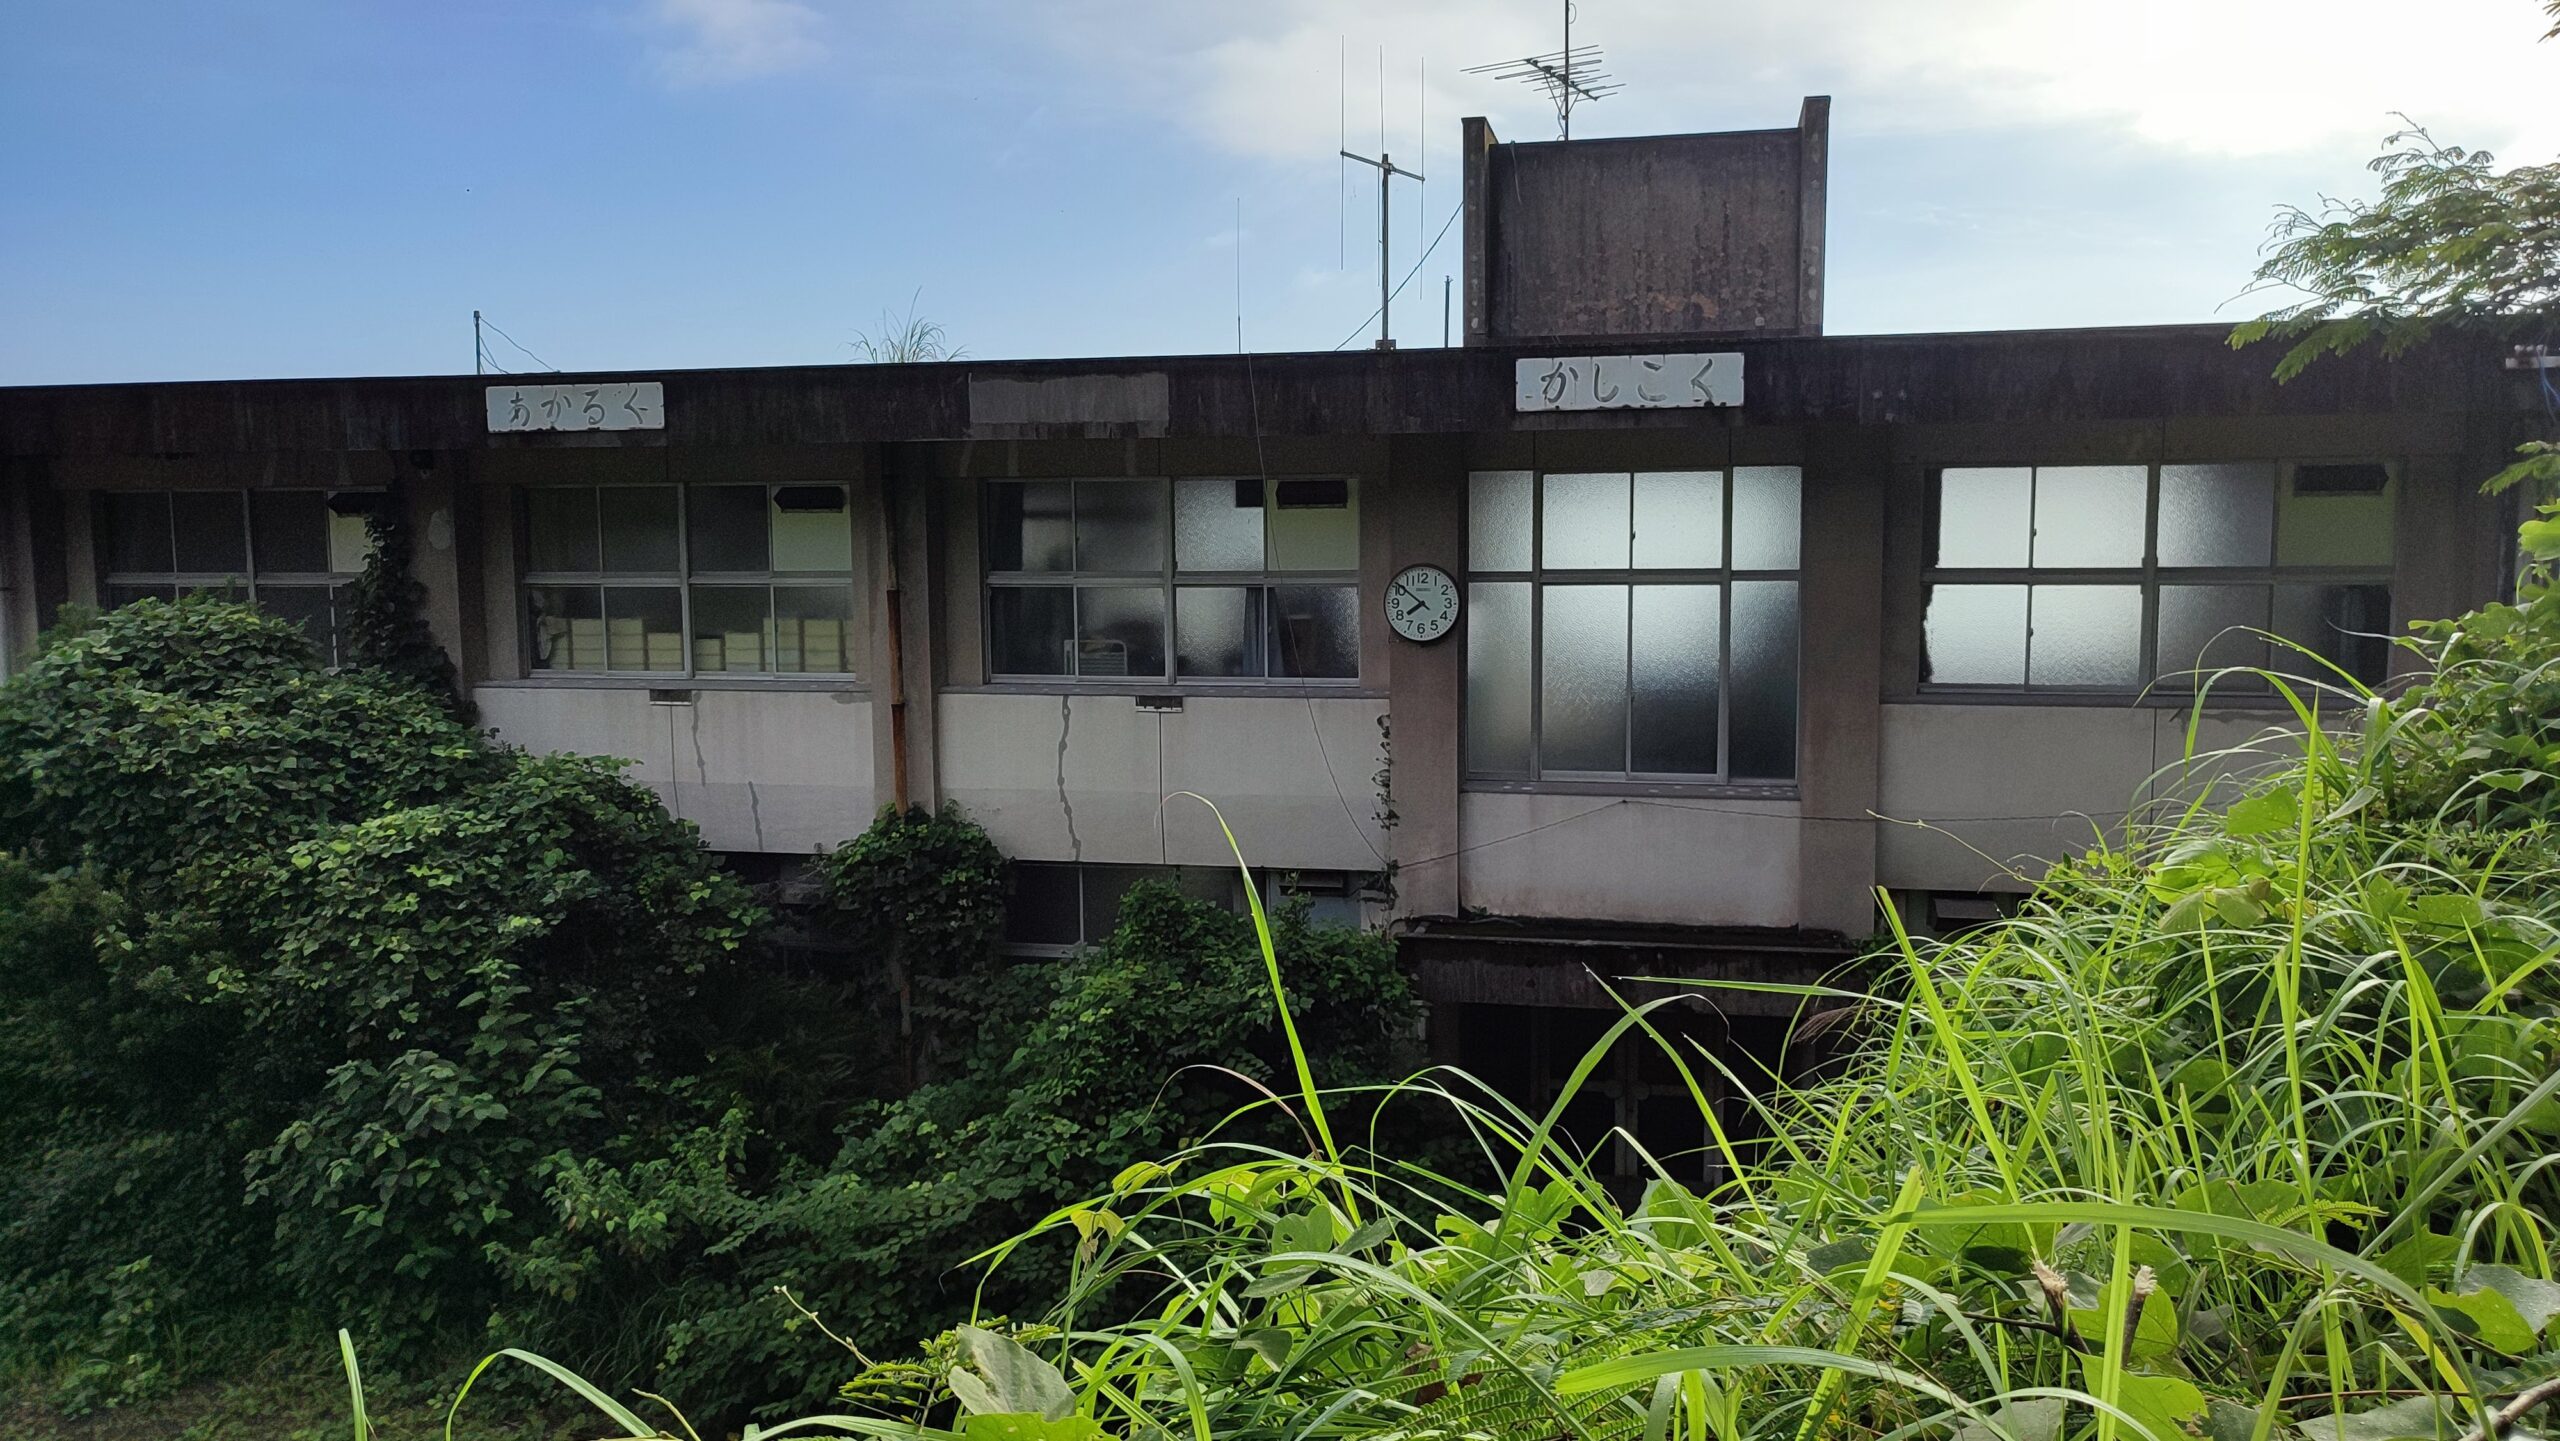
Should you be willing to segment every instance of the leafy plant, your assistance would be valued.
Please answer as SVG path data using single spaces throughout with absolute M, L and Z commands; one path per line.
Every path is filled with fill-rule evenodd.
M 346 636 L 347 662 L 405 680 L 436 699 L 451 717 L 468 725 L 474 718 L 474 708 L 462 689 L 451 656 L 434 637 L 424 618 L 425 588 L 413 575 L 414 537 L 407 520 L 402 489 L 394 487 L 364 519 L 373 546 L 363 571 L 350 588 Z

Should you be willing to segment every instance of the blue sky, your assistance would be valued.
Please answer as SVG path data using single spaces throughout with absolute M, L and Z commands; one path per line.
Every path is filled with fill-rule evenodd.
M 554 366 L 580 369 L 833 362 L 911 302 L 976 358 L 1233 350 L 1239 309 L 1254 350 L 1329 349 L 1353 335 L 1376 302 L 1374 191 L 1332 158 L 1346 123 L 1355 150 L 1378 145 L 1383 64 L 1386 146 L 1432 178 L 1395 199 L 1399 275 L 1455 207 L 1457 119 L 1487 113 L 1505 138 L 1550 138 L 1554 119 L 1534 94 L 1461 75 L 1461 67 L 1554 45 L 1553 0 L 675 0 L 12 0 L 0 63 L 0 384 L 468 371 L 474 307 Z M 1791 124 L 1801 94 L 1834 95 L 1828 318 L 1833 333 L 2228 319 L 2275 204 L 2364 188 L 2363 163 L 2403 109 L 2450 140 L 2548 159 L 2560 45 L 2542 46 L 2531 0 L 2439 0 L 2422 26 L 2381 0 L 2153 0 L 2139 8 L 2039 0 L 1583 0 L 1576 37 L 1603 44 L 1630 90 L 1576 116 L 1581 135 Z M 1395 309 L 1404 344 L 1439 343 L 1442 281 L 1459 260 L 1452 228 Z

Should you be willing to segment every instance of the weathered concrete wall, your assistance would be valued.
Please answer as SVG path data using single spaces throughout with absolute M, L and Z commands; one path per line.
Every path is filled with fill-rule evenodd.
M 1234 863 L 1213 817 L 1194 801 L 1165 799 L 1188 790 L 1216 801 L 1253 865 L 1368 871 L 1380 868 L 1385 845 L 1372 778 L 1379 766 L 1379 723 L 1387 702 L 1373 698 L 1190 697 L 1176 712 L 1140 711 L 1134 696 L 950 692 L 939 697 L 938 734 L 943 793 L 984 825 L 1007 855 L 1025 860 L 1217 865 Z
M 1461 887 L 1464 906 L 1496 915 L 1679 925 L 1792 927 L 1799 922 L 1801 805 L 1793 801 L 1632 797 L 1471 791 L 1461 797 Z
M 483 722 L 503 741 L 544 753 L 564 752 L 619 757 L 637 762 L 629 775 L 658 794 L 673 814 L 697 823 L 713 849 L 787 854 L 823 851 L 861 832 L 874 817 L 872 709 L 862 692 L 765 689 L 696 690 L 690 704 L 653 704 L 646 689 L 540 685 L 490 685 L 472 692 Z

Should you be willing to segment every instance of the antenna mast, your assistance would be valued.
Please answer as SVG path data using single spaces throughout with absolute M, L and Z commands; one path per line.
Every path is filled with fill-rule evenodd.
M 1380 334 L 1375 348 L 1384 350 L 1396 348 L 1390 332 L 1389 312 L 1391 303 L 1390 236 L 1390 181 L 1399 177 L 1420 181 L 1425 178 L 1419 173 L 1396 166 L 1384 149 L 1375 160 L 1345 150 L 1340 152 L 1343 158 L 1370 166 L 1379 171 L 1379 269 L 1381 300 L 1379 315 Z
M 1572 28 L 1576 7 L 1572 0 L 1564 0 L 1564 48 L 1558 51 L 1469 68 L 1462 73 L 1525 83 L 1545 92 L 1555 106 L 1562 140 L 1570 140 L 1572 111 L 1576 101 L 1596 101 L 1625 88 L 1606 71 L 1600 47 L 1591 45 L 1576 46 L 1572 40 Z

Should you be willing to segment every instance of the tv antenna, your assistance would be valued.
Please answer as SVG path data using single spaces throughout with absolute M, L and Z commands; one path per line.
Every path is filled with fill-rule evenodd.
M 1555 107 L 1562 139 L 1570 140 L 1572 111 L 1577 100 L 1594 102 L 1625 88 L 1605 70 L 1601 48 L 1595 45 L 1575 46 L 1571 36 L 1576 7 L 1572 0 L 1563 0 L 1564 44 L 1562 50 L 1469 68 L 1463 73 L 1525 83 L 1546 93 Z
M 1374 159 L 1356 154 L 1345 149 L 1340 152 L 1342 157 L 1378 169 L 1380 190 L 1379 211 L 1380 281 L 1381 303 L 1379 314 L 1380 335 L 1375 347 L 1381 351 L 1395 348 L 1389 325 L 1391 290 L 1389 189 L 1392 179 L 1402 177 L 1420 182 L 1424 180 L 1422 174 L 1396 166 L 1384 150 Z

